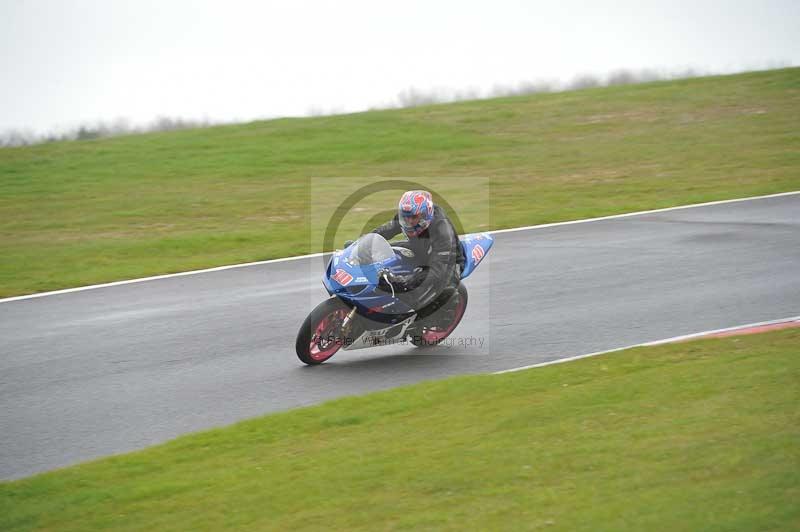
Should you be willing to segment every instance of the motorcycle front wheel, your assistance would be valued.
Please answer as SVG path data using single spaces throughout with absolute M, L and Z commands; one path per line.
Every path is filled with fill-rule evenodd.
M 307 365 L 318 365 L 329 359 L 342 347 L 344 340 L 341 329 L 344 320 L 351 309 L 338 298 L 333 297 L 324 301 L 315 308 L 304 321 L 298 333 L 296 341 L 296 352 L 299 359 Z

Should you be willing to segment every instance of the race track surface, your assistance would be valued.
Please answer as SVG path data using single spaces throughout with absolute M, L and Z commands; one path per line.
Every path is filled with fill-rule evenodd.
M 312 307 L 326 297 L 320 282 L 323 266 L 321 257 L 295 260 L 0 303 L 0 478 L 14 478 L 96 457 L 141 448 L 183 434 L 267 413 L 349 395 L 458 374 L 488 372 L 700 331 L 800 315 L 800 195 L 790 195 L 584 223 L 497 234 L 494 248 L 466 284 L 470 292 L 470 306 L 454 337 L 463 344 L 423 351 L 405 345 L 338 353 L 330 362 L 315 368 L 303 367 L 294 354 L 295 332 Z

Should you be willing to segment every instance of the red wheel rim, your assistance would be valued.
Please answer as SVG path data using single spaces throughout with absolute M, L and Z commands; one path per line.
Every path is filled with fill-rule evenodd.
M 342 323 L 347 314 L 346 309 L 337 309 L 326 316 L 318 323 L 314 333 L 311 338 L 309 346 L 309 354 L 312 359 L 319 362 L 326 360 L 335 354 L 340 348 L 342 344 L 342 340 L 338 335 Z
M 431 345 L 439 342 L 451 334 L 458 324 L 465 310 L 465 304 L 464 299 L 458 296 L 458 301 L 452 321 L 445 328 L 438 327 L 426 328 L 422 335 L 424 343 Z

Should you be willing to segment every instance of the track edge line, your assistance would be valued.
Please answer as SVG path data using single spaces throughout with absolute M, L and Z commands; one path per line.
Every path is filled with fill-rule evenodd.
M 231 269 L 319 257 L 331 252 L 320 252 L 310 254 L 286 257 L 200 269 L 111 282 L 22 295 L 5 298 L 0 298 L 0 304 L 23 300 L 117 286 L 183 276 L 221 271 Z M 600 217 L 504 229 L 485 231 L 490 234 L 497 234 L 578 224 L 657 213 L 662 212 L 739 202 L 794 195 L 800 194 L 800 190 L 780 193 L 740 198 L 677 206 L 658 209 L 625 213 Z
M 767 321 L 744 324 L 736 326 L 693 333 L 647 342 L 639 343 L 611 349 L 538 363 L 509 369 L 492 372 L 490 375 L 496 375 L 515 372 L 552 365 L 569 362 L 577 360 L 639 347 L 648 347 L 680 342 L 686 340 L 693 339 L 715 334 L 728 332 L 755 327 L 795 322 L 800 322 L 800 315 L 789 317 L 776 319 Z

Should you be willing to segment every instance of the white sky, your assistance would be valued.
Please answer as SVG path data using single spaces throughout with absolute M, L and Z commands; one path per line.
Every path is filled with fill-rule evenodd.
M 410 87 L 490 90 L 495 85 L 547 79 L 568 80 L 581 73 L 605 74 L 617 68 L 653 68 L 671 73 L 691 67 L 720 73 L 783 65 L 800 65 L 800 0 L 666 0 L 426 1 L 339 1 L 65 0 L 0 0 L 0 131 L 15 128 L 39 132 L 56 131 L 82 123 L 124 117 L 139 125 L 161 116 L 225 121 L 307 114 L 311 109 L 353 111 L 396 101 L 398 93 Z

